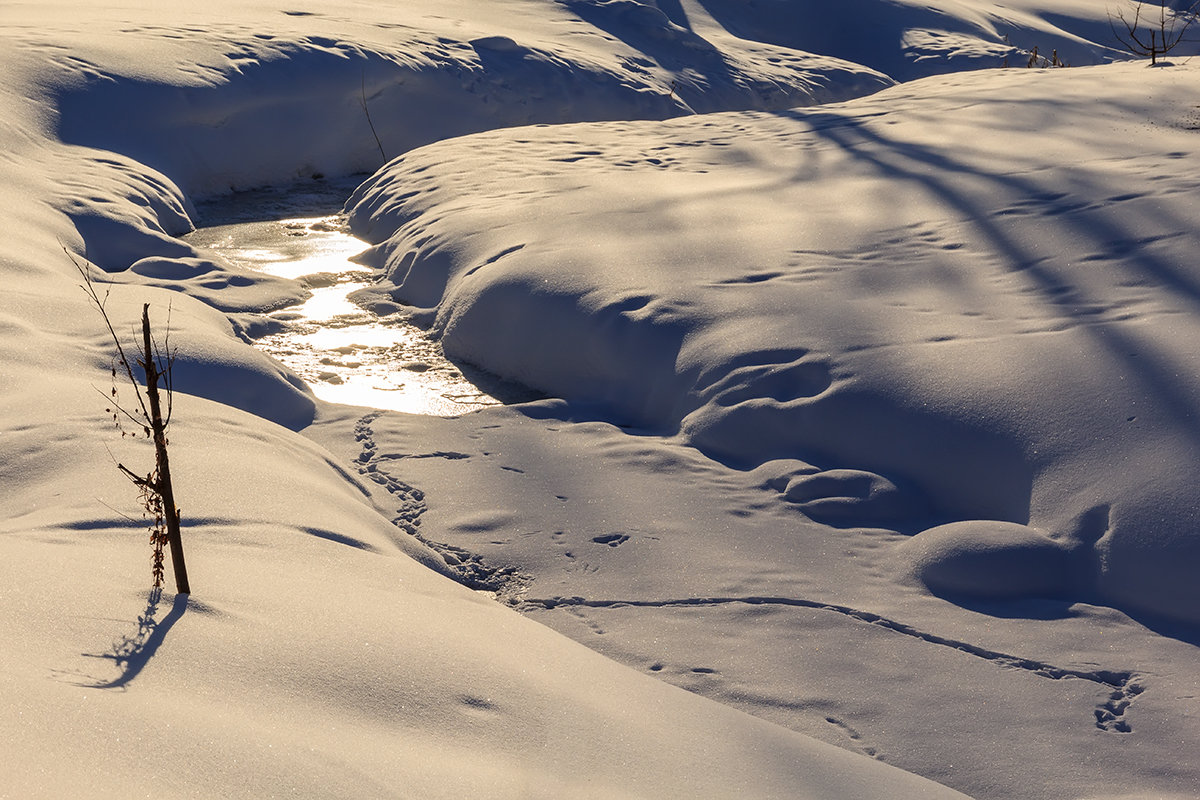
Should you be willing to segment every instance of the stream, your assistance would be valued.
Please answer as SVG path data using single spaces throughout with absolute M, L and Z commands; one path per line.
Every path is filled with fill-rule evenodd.
M 368 246 L 350 234 L 341 206 L 354 184 L 318 181 L 301 185 L 244 192 L 196 205 L 204 225 L 185 237 L 191 245 L 213 251 L 239 266 L 302 282 L 313 294 L 307 301 L 269 314 L 282 324 L 282 330 L 258 339 L 254 344 L 303 378 L 318 398 L 330 402 L 440 416 L 456 416 L 486 406 L 529 399 L 534 396 L 470 366 L 451 363 L 442 352 L 439 343 L 400 314 L 380 317 L 352 303 L 347 295 L 370 284 L 375 272 L 350 260 Z

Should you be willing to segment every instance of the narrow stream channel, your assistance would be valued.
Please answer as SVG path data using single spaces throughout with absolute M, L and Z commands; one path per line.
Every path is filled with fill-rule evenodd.
M 498 394 L 511 401 L 532 398 L 482 372 L 456 366 L 445 358 L 438 343 L 400 314 L 380 317 L 353 304 L 347 295 L 370 284 L 373 272 L 349 260 L 367 246 L 349 234 L 344 215 L 338 211 L 354 185 L 317 182 L 300 186 L 244 192 L 197 206 L 205 226 L 186 236 L 191 245 L 215 251 L 233 263 L 279 277 L 299 280 L 313 292 L 306 302 L 270 314 L 284 325 L 282 331 L 260 338 L 255 344 L 299 375 L 320 399 L 332 402 L 429 415 L 456 416 L 484 406 L 501 404 Z

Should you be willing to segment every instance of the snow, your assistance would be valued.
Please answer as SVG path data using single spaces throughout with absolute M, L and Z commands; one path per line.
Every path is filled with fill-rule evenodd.
M 1090 538 L 1100 540 L 1095 591 L 1110 604 L 1195 621 L 1193 507 L 1186 466 L 1197 457 L 1180 431 L 1195 404 L 1184 376 L 1164 387 L 1157 362 L 1192 364 L 1187 352 L 1171 353 L 1186 336 L 1191 234 L 1182 223 L 1192 210 L 1188 141 L 1172 106 L 1146 99 L 1146 73 L 1139 64 L 1030 74 L 1021 70 L 929 80 L 840 105 L 773 113 L 706 115 L 663 123 L 613 123 L 495 132 L 433 145 L 391 162 L 352 196 L 352 226 L 376 241 L 396 300 L 437 309 L 435 326 L 448 353 L 557 396 L 603 403 L 628 424 L 677 435 L 724 464 L 745 468 L 802 453 L 834 482 L 849 469 L 876 473 L 879 484 L 861 499 L 858 523 L 904 522 L 929 502 L 938 515 L 1032 523 L 1064 536 L 1075 515 L 1123 499 Z M 803 490 L 794 481 L 782 489 L 787 501 L 843 496 L 841 488 Z M 1127 459 L 1146 446 L 1174 457 L 1131 470 Z M 1154 85 L 1154 94 L 1180 99 L 1184 70 Z M 556 206 L 587 210 L 543 224 Z
M 695 797 L 1196 797 L 1198 600 L 1197 284 L 1196 64 L 1150 70 L 1114 51 L 1105 8 L 1083 0 L 642 1 L 217 2 L 181 10 L 138 0 L 103 5 L 57 0 L 0 7 L 0 211 L 0 535 L 0 697 L 6 754 L 0 796 Z M 330 404 L 249 341 L 313 288 L 286 270 L 256 271 L 181 236 L 204 222 L 215 194 L 293 181 L 300 195 L 359 172 L 346 209 L 375 283 L 352 296 L 360 306 L 425 324 L 450 356 L 545 393 L 547 399 L 443 419 Z M 76 263 L 102 284 L 117 331 L 130 331 L 145 302 L 178 351 L 171 449 L 194 595 L 149 594 L 144 526 L 117 462 L 148 470 L 148 443 L 120 436 L 105 416 L 112 343 L 82 291 Z M 1034 46 L 1077 65 L 1071 69 L 1019 70 Z

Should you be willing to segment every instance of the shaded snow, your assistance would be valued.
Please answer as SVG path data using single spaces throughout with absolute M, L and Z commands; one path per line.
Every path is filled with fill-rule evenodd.
M 1092 508 L 1080 569 L 1094 572 L 1082 594 L 1131 610 L 1197 621 L 1193 492 L 1194 436 L 1186 433 L 1195 408 L 1193 357 L 1178 344 L 1191 339 L 1191 207 L 1190 132 L 1178 123 L 1178 104 L 1187 105 L 1187 70 L 1154 74 L 1150 98 L 1143 66 L 1035 73 L 1020 71 L 930 79 L 844 105 L 771 114 L 710 115 L 664 123 L 615 123 L 484 134 L 415 151 L 378 173 L 352 197 L 352 225 L 377 241 L 396 300 L 437 308 L 436 326 L 447 352 L 557 396 L 603 404 L 635 426 L 673 433 L 725 464 L 745 468 L 797 455 L 825 470 L 865 470 L 891 481 L 888 504 L 861 496 L 860 524 L 909 525 L 928 503 L 937 517 L 1032 523 L 1061 538 Z M 800 502 L 845 495 L 834 485 L 799 496 L 790 484 L 784 498 Z
M 95 6 L 66 0 L 0 7 L 0 205 L 7 217 L 0 239 L 0 536 L 3 734 L 10 758 L 0 793 L 16 796 L 189 796 L 810 797 L 1024 797 L 1187 796 L 1196 784 L 1195 405 L 1194 65 L 1150 71 L 1135 63 L 1052 71 L 978 70 L 1054 49 L 1076 65 L 1113 59 L 1104 9 L 1080 0 L 732 4 L 717 0 L 360 4 L 227 3 L 178 10 L 139 0 Z M 246 271 L 179 238 L 201 220 L 199 196 L 379 169 L 349 202 L 378 283 L 357 299 L 430 326 L 448 353 L 558 398 L 443 420 L 328 405 L 245 340 L 268 312 L 306 297 L 303 285 Z M 111 350 L 65 249 L 111 283 L 108 309 L 123 332 L 148 301 L 179 349 L 173 457 L 195 596 L 146 596 L 145 534 L 114 460 L 147 468 L 149 453 L 105 424 Z

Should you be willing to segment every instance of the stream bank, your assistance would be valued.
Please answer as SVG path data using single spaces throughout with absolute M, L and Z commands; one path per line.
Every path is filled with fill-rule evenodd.
M 305 302 L 272 312 L 270 332 L 255 340 L 255 346 L 279 361 L 305 381 L 317 397 L 328 402 L 417 414 L 457 416 L 480 408 L 531 399 L 534 395 L 480 370 L 448 361 L 437 341 L 402 314 L 380 316 L 353 303 L 348 295 L 371 284 L 375 272 L 353 261 L 367 246 L 350 234 L 341 206 L 353 183 L 316 181 L 296 185 L 243 192 L 198 204 L 199 215 L 204 224 L 185 238 L 193 246 L 217 253 L 234 264 L 276 277 L 299 281 L 312 293 Z

